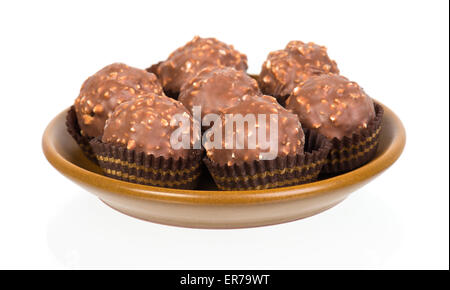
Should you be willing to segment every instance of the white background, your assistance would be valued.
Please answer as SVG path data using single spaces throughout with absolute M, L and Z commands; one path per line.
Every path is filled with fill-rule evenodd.
M 0 127 L 0 268 L 234 268 L 445 268 L 449 268 L 449 134 L 449 76 L 448 1 L 216 1 L 182 1 L 176 2 L 166 1 L 112 1 L 53 1 L 2 1 L 0 5 Z M 170 52 L 196 35 L 212 36 L 231 44 L 249 56 L 249 72 L 257 73 L 268 52 L 284 47 L 289 40 L 313 41 L 327 46 L 331 57 L 337 61 L 342 74 L 362 85 L 369 94 L 394 110 L 404 122 L 408 137 L 406 148 L 398 162 L 381 176 L 331 210 L 307 219 L 275 226 L 235 230 L 204 230 L 177 228 L 140 221 L 115 212 L 61 175 L 48 164 L 41 151 L 41 137 L 47 122 L 73 102 L 84 79 L 106 65 L 118 61 L 142 68 L 167 57 Z

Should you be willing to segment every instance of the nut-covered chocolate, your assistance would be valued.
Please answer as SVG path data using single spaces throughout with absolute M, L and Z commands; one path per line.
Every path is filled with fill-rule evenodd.
M 333 74 L 326 74 L 310 78 L 293 89 L 291 96 L 286 100 L 286 108 L 291 110 L 299 116 L 300 121 L 305 128 L 315 129 L 320 133 L 331 139 L 335 138 L 341 139 L 345 136 L 351 137 L 358 129 L 367 128 L 368 123 L 375 117 L 374 105 L 372 100 L 357 83 L 350 81 L 345 77 Z
M 241 164 L 244 162 L 249 162 L 263 160 L 264 158 L 262 153 L 266 153 L 271 150 L 267 148 L 261 148 L 259 140 L 259 127 L 265 126 L 265 133 L 266 141 L 270 143 L 270 146 L 275 146 L 277 149 L 275 158 L 279 156 L 294 155 L 303 153 L 305 141 L 304 133 L 300 123 L 298 117 L 281 106 L 277 102 L 273 97 L 267 96 L 254 96 L 248 95 L 243 97 L 240 103 L 223 111 L 222 120 L 223 131 L 222 144 L 222 148 L 208 148 L 206 145 L 207 155 L 210 160 L 219 164 L 231 166 L 234 164 Z M 227 115 L 232 116 L 236 116 L 239 114 L 245 118 L 247 114 L 255 116 L 255 120 L 254 127 L 249 126 L 250 122 L 245 125 L 243 132 L 244 140 L 243 149 L 238 149 L 236 145 L 241 130 L 232 119 L 227 118 Z M 271 123 L 277 125 L 278 134 L 274 136 L 273 140 L 270 140 L 271 120 L 275 119 L 273 115 L 277 116 L 277 122 Z M 227 144 L 227 134 L 226 129 L 229 125 L 233 126 L 232 132 L 233 144 Z M 255 136 L 256 144 L 255 148 L 250 148 L 249 141 L 251 136 Z M 259 119 L 260 114 L 265 117 L 265 124 L 263 123 L 264 119 Z
M 78 97 L 75 101 L 75 109 L 82 136 L 94 137 L 101 136 L 107 119 L 112 113 L 116 106 L 123 102 L 127 101 L 146 93 L 152 93 L 163 94 L 162 88 L 156 76 L 153 74 L 140 69 L 134 68 L 121 63 L 115 63 L 107 66 L 90 77 L 83 83 Z
M 201 106 L 202 117 L 210 113 L 220 114 L 225 109 L 239 103 L 242 96 L 247 95 L 259 95 L 260 93 L 257 82 L 243 71 L 239 71 L 230 67 L 208 67 L 203 70 L 188 82 L 183 85 L 178 99 L 192 112 L 193 106 Z
M 140 97 L 123 103 L 116 107 L 111 117 L 107 120 L 102 138 L 102 143 L 113 143 L 118 145 L 125 146 L 129 150 L 134 150 L 159 157 L 172 158 L 176 159 L 181 158 L 186 158 L 189 154 L 190 148 L 173 149 L 170 140 L 172 134 L 175 130 L 180 129 L 180 122 L 171 122 L 175 115 L 179 114 L 187 119 L 192 125 L 192 118 L 187 109 L 179 102 L 163 95 L 153 94 L 147 94 Z M 182 133 L 187 135 L 190 141 L 191 126 L 187 131 Z
M 263 64 L 259 79 L 259 83 L 262 93 L 274 96 L 283 101 L 285 97 L 289 95 L 296 85 L 306 80 L 312 76 L 329 73 L 339 73 L 337 66 L 335 61 L 331 60 L 328 56 L 326 47 L 315 44 L 311 42 L 305 43 L 298 41 L 290 41 L 285 48 L 286 49 L 271 52 Z
M 160 78 L 165 91 L 170 95 L 174 95 L 178 94 L 183 84 L 188 81 L 204 68 L 211 66 L 223 66 L 232 67 L 236 69 L 245 71 L 247 68 L 247 57 L 236 50 L 232 45 L 228 45 L 214 38 L 201 38 L 197 36 L 193 40 L 171 53 L 166 61 L 162 62 L 152 69 Z

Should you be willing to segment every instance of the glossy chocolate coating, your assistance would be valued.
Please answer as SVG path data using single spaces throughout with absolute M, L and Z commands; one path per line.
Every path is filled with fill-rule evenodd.
M 107 119 L 112 113 L 116 106 L 123 102 L 136 98 L 143 94 L 152 92 L 159 94 L 163 93 L 162 88 L 156 76 L 152 73 L 147 72 L 143 70 L 131 67 L 121 63 L 115 63 L 107 66 L 90 77 L 83 83 L 78 97 L 75 101 L 75 109 L 82 135 L 92 137 L 101 136 Z
M 351 135 L 361 128 L 366 128 L 368 124 L 375 116 L 374 104 L 372 100 L 357 83 L 350 81 L 345 77 L 333 74 L 327 74 L 311 78 L 296 87 L 286 102 L 286 108 L 291 110 L 299 116 L 300 121 L 304 127 L 314 129 L 323 135 L 331 139 L 335 138 L 341 139 L 345 136 L 351 137 Z
M 113 143 L 127 147 L 127 149 L 154 155 L 157 157 L 162 156 L 166 158 L 185 158 L 188 156 L 190 149 L 176 149 L 172 148 L 170 141 L 171 134 L 180 127 L 178 122 L 171 125 L 171 121 L 175 114 L 180 114 L 187 117 L 190 121 L 192 126 L 192 118 L 187 109 L 179 102 L 163 95 L 153 94 L 147 94 L 140 97 L 123 103 L 116 107 L 111 117 L 107 120 L 102 140 L 105 143 Z M 189 129 L 185 134 L 190 134 Z
M 192 112 L 192 106 L 201 106 L 202 117 L 210 113 L 220 114 L 226 108 L 236 105 L 241 101 L 241 97 L 245 95 L 259 95 L 260 93 L 257 82 L 243 71 L 239 71 L 229 67 L 208 67 L 203 70 L 188 82 L 183 85 L 178 99 Z
M 303 152 L 305 142 L 303 130 L 297 116 L 279 105 L 277 101 L 273 97 L 267 96 L 254 96 L 248 95 L 243 97 L 240 103 L 223 111 L 222 119 L 223 129 L 222 149 L 207 149 L 207 155 L 211 161 L 224 165 L 242 164 L 244 162 L 251 162 L 257 160 L 261 160 L 261 153 L 270 151 L 267 149 L 260 149 L 259 145 L 257 141 L 255 149 L 249 149 L 247 145 L 242 149 L 225 149 L 225 128 L 227 124 L 226 114 L 240 114 L 244 116 L 247 114 L 255 114 L 256 124 L 256 129 L 260 125 L 258 121 L 258 114 L 262 114 L 266 116 L 266 137 L 269 141 L 270 131 L 270 122 L 271 114 L 278 114 L 278 135 L 275 141 L 278 145 L 278 151 L 277 156 L 282 156 L 299 154 Z M 248 125 L 246 125 L 244 130 L 245 144 L 247 144 L 249 132 L 257 133 L 257 129 L 249 130 Z M 233 140 L 235 140 L 237 131 L 236 126 L 233 129 Z M 255 139 L 258 140 L 258 135 Z
M 165 90 L 173 95 L 179 93 L 182 85 L 193 77 L 203 69 L 207 67 L 225 66 L 244 71 L 247 69 L 247 57 L 236 50 L 232 45 L 228 45 L 213 38 L 201 38 L 197 36 L 190 41 L 170 54 L 167 60 L 160 63 L 152 69 L 159 77 Z
M 289 95 L 295 86 L 313 76 L 328 73 L 339 73 L 337 66 L 335 61 L 331 60 L 328 56 L 326 47 L 311 43 L 304 43 L 300 41 L 290 41 L 284 49 L 269 53 L 267 59 L 264 63 L 259 78 L 259 83 L 262 93 L 280 98 Z

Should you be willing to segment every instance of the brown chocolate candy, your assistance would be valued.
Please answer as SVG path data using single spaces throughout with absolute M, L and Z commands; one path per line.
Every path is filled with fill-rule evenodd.
M 333 74 L 326 74 L 310 78 L 293 89 L 291 96 L 286 100 L 286 108 L 291 110 L 299 116 L 300 121 L 305 128 L 315 129 L 320 133 L 331 139 L 335 138 L 341 139 L 345 136 L 351 137 L 358 129 L 367 127 L 368 123 L 375 117 L 374 105 L 372 100 L 357 83 L 350 81 L 345 77 Z
M 162 94 L 162 88 L 156 76 L 152 73 L 147 72 L 143 70 L 131 67 L 121 63 L 115 63 L 107 66 L 86 80 L 81 87 L 79 96 L 75 101 L 75 109 L 82 135 L 92 137 L 101 136 L 107 119 L 112 113 L 116 106 L 123 102 L 127 101 L 145 93 L 154 92 L 152 93 Z
M 174 95 L 178 94 L 183 84 L 188 81 L 204 68 L 211 66 L 223 66 L 232 67 L 238 70 L 246 71 L 247 67 L 247 57 L 236 50 L 232 45 L 228 45 L 213 38 L 201 38 L 197 36 L 194 39 L 170 54 L 167 60 L 152 68 L 160 78 L 165 91 L 170 95 Z
M 284 49 L 269 53 L 267 60 L 263 64 L 259 79 L 259 83 L 262 93 L 274 96 L 282 102 L 289 95 L 296 85 L 306 80 L 312 76 L 328 73 L 339 73 L 336 63 L 328 57 L 326 47 L 311 43 L 304 43 L 300 41 L 290 41 Z
M 239 71 L 230 67 L 208 67 L 203 70 L 188 82 L 183 85 L 178 99 L 192 112 L 192 106 L 201 106 L 202 117 L 210 113 L 220 114 L 225 109 L 239 103 L 242 96 L 247 95 L 259 95 L 260 93 L 257 82 L 243 71 Z
M 187 109 L 179 102 L 163 95 L 153 94 L 147 94 L 140 97 L 123 103 L 116 107 L 111 117 L 107 120 L 102 140 L 103 143 L 113 143 L 127 147 L 127 149 L 154 155 L 156 157 L 174 158 L 175 159 L 188 157 L 190 149 L 186 148 L 174 149 L 171 145 L 170 141 L 171 135 L 175 130 L 179 128 L 179 122 L 171 123 L 171 121 L 176 114 L 180 114 L 189 119 L 192 128 L 192 118 Z M 190 127 L 187 132 L 182 132 L 191 135 Z
M 251 162 L 257 160 L 262 160 L 262 153 L 270 151 L 268 148 L 262 149 L 258 140 L 258 129 L 260 125 L 258 121 L 258 115 L 261 114 L 265 116 L 266 120 L 266 139 L 269 143 L 270 129 L 270 120 L 275 113 L 278 117 L 278 134 L 273 141 L 277 143 L 278 149 L 276 157 L 282 156 L 299 154 L 303 152 L 305 142 L 304 133 L 297 116 L 279 105 L 273 97 L 267 96 L 248 95 L 243 97 L 240 103 L 223 111 L 222 120 L 223 129 L 222 140 L 222 149 L 206 147 L 208 156 L 210 160 L 219 164 L 231 166 L 234 164 L 241 164 L 244 162 Z M 233 149 L 226 149 L 226 127 L 230 120 L 226 118 L 227 113 L 235 116 L 240 113 L 245 119 L 246 114 L 251 114 L 255 116 L 255 127 L 251 128 L 246 124 L 244 128 L 244 149 L 236 149 L 236 140 L 239 129 L 234 124 L 232 132 L 234 143 L 228 145 L 232 145 Z M 249 136 L 256 135 L 256 148 L 253 149 L 248 147 Z

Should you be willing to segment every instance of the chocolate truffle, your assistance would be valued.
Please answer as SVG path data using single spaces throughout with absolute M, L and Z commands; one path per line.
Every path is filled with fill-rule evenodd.
M 241 97 L 248 94 L 252 95 L 256 95 L 260 94 L 257 82 L 243 71 L 239 71 L 230 67 L 208 67 L 203 70 L 188 82 L 183 85 L 178 99 L 192 112 L 192 106 L 201 106 L 202 117 L 210 113 L 220 114 L 225 109 L 239 103 Z
M 115 63 L 107 66 L 86 80 L 81 87 L 79 96 L 75 101 L 75 109 L 82 136 L 94 137 L 101 136 L 107 119 L 118 104 L 127 101 L 145 93 L 154 92 L 152 93 L 163 94 L 162 88 L 156 76 L 153 74 L 140 69 L 134 68 L 121 63 Z
M 236 69 L 245 71 L 247 68 L 247 57 L 236 50 L 232 45 L 228 45 L 213 38 L 201 38 L 197 36 L 193 40 L 171 53 L 166 61 L 162 62 L 152 69 L 160 78 L 163 86 L 168 95 L 173 96 L 178 94 L 182 85 L 193 77 L 201 70 L 209 66 L 223 66 L 232 67 Z
M 263 159 L 262 154 L 269 152 L 269 148 L 262 149 L 259 142 L 258 132 L 263 120 L 258 118 L 260 114 L 265 116 L 266 124 L 266 139 L 270 144 L 270 120 L 275 113 L 278 117 L 278 132 L 273 141 L 277 143 L 277 151 L 274 157 L 299 154 L 303 153 L 305 141 L 304 134 L 300 123 L 298 117 L 281 106 L 277 102 L 273 97 L 267 96 L 254 96 L 248 95 L 243 97 L 241 102 L 234 106 L 228 108 L 223 111 L 222 120 L 223 131 L 222 138 L 222 148 L 208 148 L 206 145 L 207 155 L 210 160 L 219 164 L 231 166 L 234 164 L 241 164 L 244 162 L 250 162 Z M 234 122 L 226 118 L 227 114 L 234 116 L 241 114 L 244 118 L 248 114 L 255 116 L 255 126 L 249 128 L 248 122 L 244 127 L 244 149 L 237 149 L 236 140 L 239 130 L 235 124 L 231 124 L 234 131 L 232 131 L 234 143 L 230 145 L 235 149 L 226 149 L 225 145 L 227 140 L 226 131 L 227 123 Z M 249 137 L 256 134 L 256 149 L 249 148 Z M 270 146 L 275 146 L 271 143 Z
M 336 138 L 341 139 L 345 136 L 351 137 L 359 128 L 367 128 L 368 123 L 375 117 L 374 105 L 372 100 L 357 83 L 353 82 L 342 76 L 331 74 L 326 74 L 310 78 L 293 89 L 291 96 L 286 100 L 286 108 L 292 111 L 298 115 L 302 125 L 306 128 L 316 129 L 321 134 L 331 139 Z
M 274 96 L 282 102 L 288 96 L 296 85 L 306 80 L 312 76 L 328 73 L 339 73 L 336 63 L 328 57 L 326 47 L 311 43 L 304 43 L 300 41 L 290 41 L 284 49 L 269 53 L 267 60 L 263 64 L 259 79 L 259 83 L 262 93 Z
M 192 118 L 187 109 L 179 102 L 166 96 L 151 93 L 121 104 L 115 109 L 111 117 L 107 120 L 102 138 L 102 143 L 114 143 L 122 146 L 126 146 L 128 150 L 134 150 L 159 157 L 172 158 L 176 159 L 181 158 L 187 158 L 190 150 L 187 148 L 174 149 L 171 145 L 170 141 L 171 135 L 175 130 L 179 128 L 179 122 L 171 123 L 174 116 L 179 114 L 187 118 L 192 125 Z M 185 132 L 191 141 L 190 128 Z

